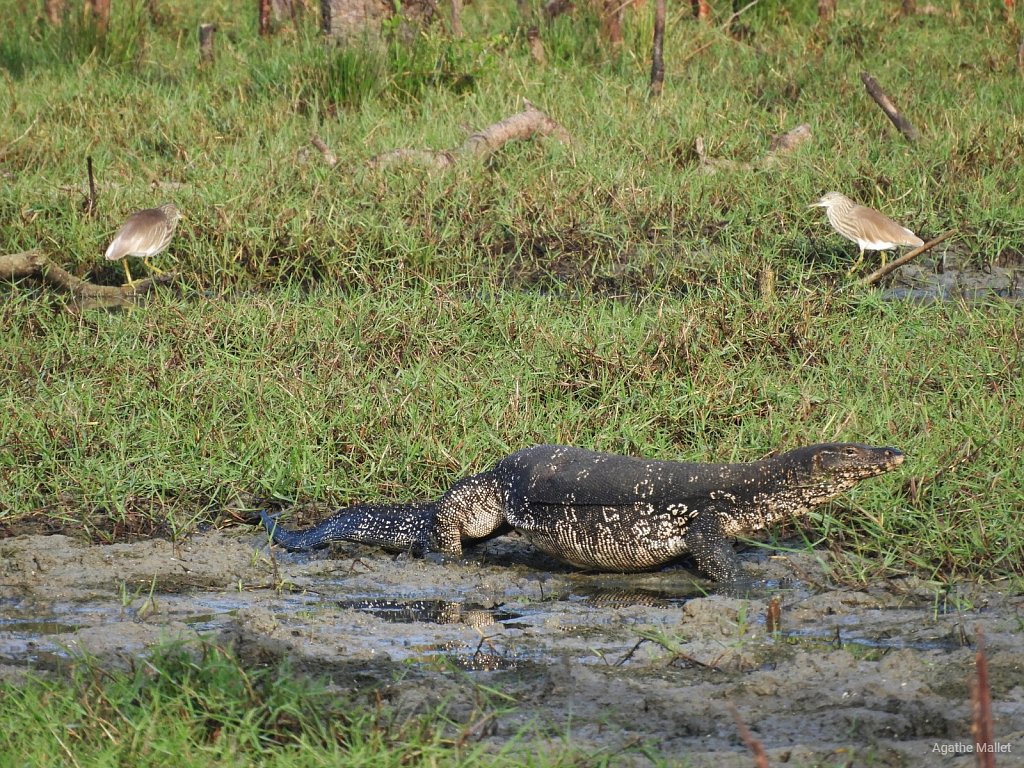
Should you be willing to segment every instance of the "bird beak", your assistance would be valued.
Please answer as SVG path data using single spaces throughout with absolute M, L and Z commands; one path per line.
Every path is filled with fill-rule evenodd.
M 825 204 L 820 200 L 816 201 L 816 202 L 809 205 L 808 208 L 820 207 L 824 207 Z

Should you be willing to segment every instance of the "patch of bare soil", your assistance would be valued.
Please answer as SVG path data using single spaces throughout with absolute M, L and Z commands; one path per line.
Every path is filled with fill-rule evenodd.
M 49 670 L 75 652 L 86 651 L 117 663 L 167 639 L 207 637 L 255 661 L 288 656 L 304 671 L 328 677 L 339 689 L 362 692 L 409 714 L 445 705 L 456 723 L 478 717 L 480 684 L 505 693 L 515 704 L 476 735 L 497 747 L 523 730 L 556 749 L 570 744 L 623 765 L 650 765 L 647 747 L 675 762 L 720 768 L 753 764 L 733 717 L 734 707 L 777 766 L 973 765 L 969 689 L 978 627 L 986 633 L 999 766 L 1021 765 L 1024 752 L 1024 642 L 1020 619 L 1024 597 L 969 585 L 946 592 L 912 580 L 885 581 L 857 591 L 828 585 L 824 569 L 813 555 L 745 556 L 757 582 L 749 591 L 712 592 L 682 567 L 629 575 L 580 573 L 547 560 L 513 535 L 486 542 L 460 564 L 397 557 L 352 545 L 313 555 L 269 554 L 265 535 L 204 533 L 178 545 L 160 540 L 105 546 L 85 545 L 63 536 L 17 536 L 0 541 L 0 673 L 12 678 L 31 668 Z M 781 619 L 776 632 L 765 625 L 771 598 L 780 599 Z

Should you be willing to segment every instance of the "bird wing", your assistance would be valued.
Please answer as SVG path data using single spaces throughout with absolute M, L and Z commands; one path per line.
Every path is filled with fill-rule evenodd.
M 910 230 L 897 223 L 883 214 L 870 208 L 859 206 L 858 211 L 862 230 L 861 235 L 867 249 L 873 250 L 880 249 L 885 249 L 894 245 L 920 245 L 924 243 Z
M 161 239 L 165 220 L 162 213 L 157 209 L 146 209 L 132 214 L 126 221 L 106 250 L 105 258 L 109 260 L 117 260 L 130 255 L 145 256 L 152 255 L 151 250 Z

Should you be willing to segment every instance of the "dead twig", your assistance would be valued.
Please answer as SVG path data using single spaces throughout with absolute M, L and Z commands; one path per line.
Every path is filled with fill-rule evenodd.
M 91 156 L 87 156 L 86 160 L 87 162 L 88 192 L 82 206 L 85 214 L 94 217 L 98 214 L 98 198 L 93 169 L 93 164 Z
M 752 754 L 756 768 L 769 768 L 769 763 L 768 758 L 762 743 L 756 738 L 753 735 L 742 718 L 737 708 L 730 702 L 728 707 L 732 715 L 738 731 L 745 744 Z
M 550 136 L 561 142 L 572 144 L 572 138 L 565 129 L 545 113 L 528 101 L 524 100 L 524 110 L 472 134 L 457 149 L 436 151 L 412 149 L 396 149 L 378 155 L 368 161 L 370 167 L 379 168 L 405 163 L 411 163 L 439 169 L 447 168 L 460 161 L 468 159 L 485 160 L 508 142 L 515 140 L 525 140 L 538 136 Z
M 904 136 L 910 142 L 916 141 L 919 137 L 919 133 L 913 125 L 895 106 L 875 78 L 866 72 L 861 72 L 860 77 L 871 97 L 882 110 L 893 124 Z
M 725 22 L 721 25 L 723 29 L 727 28 L 731 29 L 733 25 L 744 12 L 757 5 L 761 0 L 752 0 L 746 4 L 746 5 L 732 13 Z
M 947 231 L 930 241 L 881 267 L 858 281 L 860 285 L 869 286 L 878 282 L 892 272 L 953 235 L 957 230 L 953 229 Z
M 959 467 L 973 462 L 984 448 L 986 444 L 974 445 L 970 440 L 963 444 L 950 449 L 941 457 L 938 463 L 941 468 L 930 476 L 911 476 L 907 483 L 907 491 L 909 499 L 912 503 L 917 503 L 925 488 Z M 955 454 L 960 454 L 953 458 Z
M 0 150 L 0 159 L 4 158 L 12 147 L 26 137 L 30 133 L 37 123 L 39 119 L 37 115 L 23 133 L 14 139 L 1 149 Z

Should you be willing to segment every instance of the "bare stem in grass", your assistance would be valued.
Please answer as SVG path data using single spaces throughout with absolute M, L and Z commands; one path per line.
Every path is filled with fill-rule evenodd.
M 97 192 L 94 175 L 92 157 L 87 155 L 86 160 L 87 164 L 88 192 L 86 198 L 83 202 L 83 211 L 90 216 L 95 217 L 98 211 L 98 205 Z
M 462 8 L 462 0 L 451 0 L 451 33 L 454 38 L 462 38 L 464 34 L 461 18 Z
M 910 142 L 916 141 L 919 137 L 919 133 L 912 123 L 899 111 L 874 77 L 866 72 L 861 72 L 860 77 L 871 97 L 894 125 L 904 136 Z
M 212 63 L 214 59 L 214 42 L 217 25 L 210 23 L 202 23 L 198 29 L 198 34 L 200 58 L 200 66 L 206 66 Z
M 542 39 L 541 41 L 539 30 L 537 26 L 531 26 L 527 31 L 526 36 L 531 57 L 535 62 L 541 65 L 546 64 L 546 55 Z
M 655 5 L 652 56 L 652 64 L 649 94 L 652 98 L 660 96 L 663 90 L 664 72 L 663 48 L 666 7 L 666 0 L 656 0 Z
M 259 0 L 258 7 L 259 36 L 266 36 L 270 34 L 270 17 L 271 5 L 270 0 Z
M 932 240 L 885 265 L 876 270 L 865 277 L 860 279 L 859 284 L 865 286 L 869 286 L 878 282 L 895 270 L 909 262 L 921 254 L 927 251 L 956 233 L 957 230 L 953 229 L 945 232 Z

